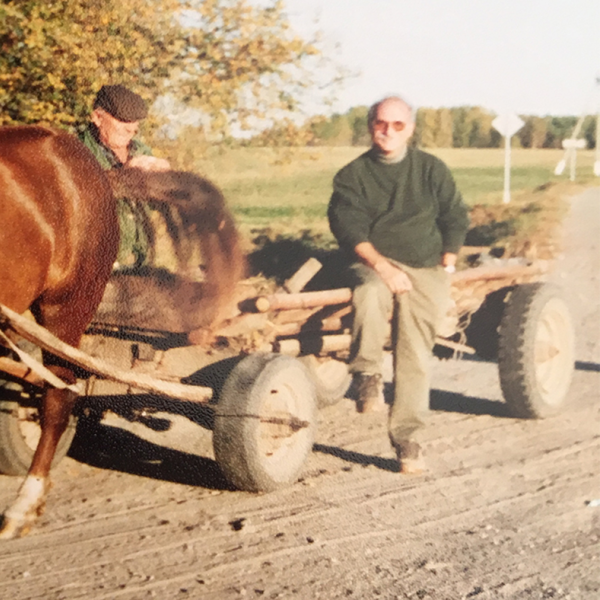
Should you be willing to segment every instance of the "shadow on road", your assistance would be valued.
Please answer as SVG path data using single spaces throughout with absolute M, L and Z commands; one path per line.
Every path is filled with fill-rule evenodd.
M 345 461 L 366 466 L 372 465 L 380 469 L 394 472 L 398 472 L 399 468 L 397 460 L 388 458 L 383 458 L 343 449 L 338 447 L 319 444 L 314 444 L 313 451 L 334 456 Z
M 578 370 L 585 371 L 600 372 L 600 364 L 591 362 L 581 361 L 575 361 L 575 369 Z
M 475 397 L 466 396 L 457 393 L 436 389 L 432 389 L 430 393 L 430 409 L 438 411 L 478 415 L 487 415 L 504 418 L 512 418 L 509 408 L 503 401 L 493 401 Z M 390 406 L 393 402 L 393 384 L 386 382 L 384 385 L 384 395 L 386 403 Z M 347 394 L 350 399 L 355 400 L 355 395 Z
M 466 414 L 481 415 L 487 415 L 504 418 L 512 418 L 509 408 L 504 402 L 486 400 L 481 398 L 465 396 L 464 395 L 437 389 L 432 389 L 430 397 L 430 408 L 433 410 Z
M 234 489 L 228 484 L 216 462 L 212 459 L 168 448 L 145 440 L 123 429 L 101 423 L 101 416 L 105 410 L 110 410 L 130 421 L 136 421 L 157 432 L 167 431 L 172 425 L 168 419 L 153 417 L 152 410 L 166 411 L 184 416 L 204 428 L 212 429 L 213 411 L 209 406 L 178 402 L 144 395 L 140 396 L 126 396 L 94 397 L 92 410 L 83 408 L 80 413 L 77 431 L 68 455 L 80 462 L 96 467 L 171 482 L 219 490 L 230 490 Z

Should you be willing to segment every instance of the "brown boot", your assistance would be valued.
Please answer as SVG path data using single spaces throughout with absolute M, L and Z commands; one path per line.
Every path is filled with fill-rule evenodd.
M 383 390 L 383 377 L 379 374 L 370 374 L 360 373 L 355 376 L 355 380 L 357 391 L 357 410 L 359 413 L 374 412 L 381 412 L 386 410 L 387 406 L 384 399 Z
M 395 448 L 399 465 L 399 472 L 403 474 L 418 475 L 427 471 L 426 465 L 423 456 L 421 446 L 416 442 L 407 440 L 395 445 Z

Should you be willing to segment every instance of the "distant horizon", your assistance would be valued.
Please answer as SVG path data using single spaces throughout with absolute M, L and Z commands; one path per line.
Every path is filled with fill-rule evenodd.
M 415 113 L 420 109 L 432 109 L 437 110 L 446 108 L 451 110 L 461 108 L 477 107 L 482 109 L 493 115 L 499 115 L 500 113 L 480 104 L 473 103 L 451 106 L 434 106 L 424 105 L 420 106 L 410 105 Z M 514 111 L 507 111 L 512 112 L 520 116 L 547 118 L 573 118 L 577 119 L 581 117 L 581 114 L 543 114 L 529 113 Z M 355 108 L 364 107 L 369 108 L 371 104 L 356 104 L 343 111 L 337 110 L 326 115 L 322 113 L 315 113 L 315 116 L 325 116 L 330 117 L 334 114 L 345 114 L 349 111 Z M 596 118 L 600 111 L 586 114 L 587 117 Z M 372 104 L 384 98 L 386 94 L 375 100 Z

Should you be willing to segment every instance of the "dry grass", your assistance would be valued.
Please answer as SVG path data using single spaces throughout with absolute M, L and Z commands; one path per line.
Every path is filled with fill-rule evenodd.
M 263 148 L 205 148 L 202 156 L 186 155 L 185 164 L 175 163 L 177 167 L 195 171 L 209 178 L 222 189 L 236 217 L 247 251 L 255 250 L 268 241 L 299 240 L 309 249 L 333 249 L 335 243 L 329 231 L 326 214 L 334 173 L 366 149 L 347 147 L 285 149 Z M 554 174 L 554 168 L 563 155 L 561 150 L 512 149 L 511 177 L 512 199 L 509 205 L 502 204 L 504 168 L 504 149 L 439 149 L 431 151 L 448 164 L 466 201 L 473 209 L 473 227 L 469 243 L 505 246 L 510 254 L 544 258 L 551 258 L 558 249 L 558 226 L 566 211 L 566 198 L 582 186 L 594 183 L 593 170 L 594 150 L 578 152 L 577 184 L 568 183 L 568 172 L 559 177 Z

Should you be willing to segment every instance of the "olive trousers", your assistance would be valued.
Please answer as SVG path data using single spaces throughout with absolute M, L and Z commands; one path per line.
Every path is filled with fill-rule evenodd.
M 419 430 L 423 427 L 429 412 L 429 403 L 432 354 L 437 328 L 444 318 L 450 302 L 450 283 L 448 273 L 440 266 L 429 268 L 414 268 L 392 261 L 406 272 L 412 282 L 413 290 L 400 294 L 393 294 L 379 276 L 370 268 L 362 264 L 353 265 L 353 270 L 357 280 L 353 295 L 354 315 L 350 361 L 350 371 L 354 373 L 381 374 L 384 347 L 388 336 L 388 326 L 391 316 L 391 335 L 394 365 L 394 395 L 389 417 L 389 435 L 393 446 L 398 447 L 407 441 L 418 441 Z

